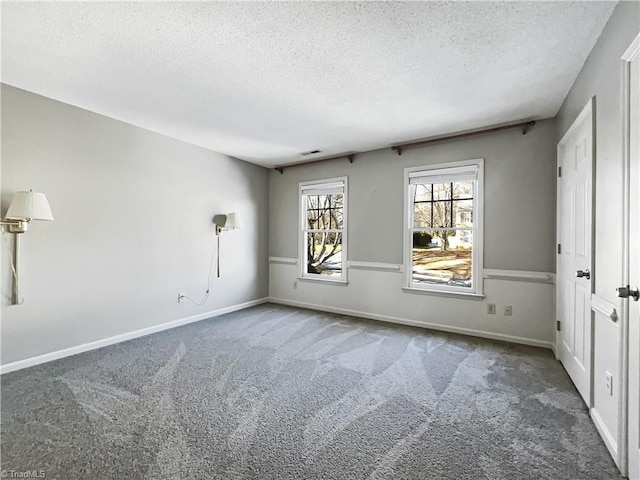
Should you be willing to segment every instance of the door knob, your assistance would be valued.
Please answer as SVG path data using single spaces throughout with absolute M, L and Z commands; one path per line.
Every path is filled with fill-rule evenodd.
M 579 270 L 578 269 L 576 276 L 579 278 L 586 278 L 588 281 L 590 278 L 590 270 L 588 269 L 583 270 L 585 271 Z
M 634 299 L 634 301 L 638 301 L 640 298 L 640 292 L 637 287 L 633 288 L 627 285 L 626 287 L 619 287 L 615 290 L 617 290 L 617 296 L 621 298 L 628 298 L 630 297 Z

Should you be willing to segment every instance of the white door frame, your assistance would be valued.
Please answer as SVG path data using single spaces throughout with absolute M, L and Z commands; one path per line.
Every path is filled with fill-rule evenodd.
M 632 60 L 640 54 L 640 33 L 622 56 L 622 84 L 623 102 L 622 106 L 623 122 L 623 201 L 622 210 L 623 214 L 622 277 L 622 285 L 629 285 L 630 271 L 629 257 L 630 253 L 630 218 L 631 213 L 630 196 L 630 166 L 631 162 L 630 153 L 631 132 L 630 127 L 630 82 L 631 72 L 630 65 Z M 629 409 L 635 407 L 629 404 L 629 300 L 620 300 L 621 326 L 621 352 L 620 359 L 621 383 L 619 417 L 619 436 L 618 440 L 619 452 L 618 464 L 623 475 L 629 475 L 629 434 L 630 420 Z M 639 448 L 635 444 L 632 448 Z

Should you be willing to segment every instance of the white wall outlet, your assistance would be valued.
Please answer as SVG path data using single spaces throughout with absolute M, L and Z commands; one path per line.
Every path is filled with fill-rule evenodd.
M 605 371 L 605 387 L 610 396 L 613 396 L 613 376 L 609 371 Z
M 294 281 L 293 286 L 294 289 L 297 289 L 298 287 L 298 282 L 296 281 Z
M 177 298 L 178 303 L 184 303 L 185 301 L 185 295 L 182 293 L 178 293 Z
M 492 315 L 496 313 L 496 304 L 492 303 L 488 303 L 487 306 L 487 313 Z
M 504 316 L 512 316 L 512 306 L 508 305 L 504 307 Z

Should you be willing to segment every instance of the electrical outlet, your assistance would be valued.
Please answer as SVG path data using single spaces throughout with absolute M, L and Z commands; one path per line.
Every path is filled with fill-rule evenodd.
M 294 289 L 297 289 L 298 287 L 298 282 L 296 281 L 294 281 L 293 286 Z
M 492 315 L 496 313 L 496 304 L 492 303 L 488 303 L 487 306 L 487 313 Z
M 177 298 L 178 303 L 184 303 L 185 301 L 185 295 L 182 293 L 178 293 Z
M 613 378 L 612 374 L 608 371 L 606 371 L 605 374 L 605 385 L 606 389 L 610 396 L 613 396 Z
M 512 316 L 512 306 L 508 305 L 504 307 L 504 315 L 507 316 Z

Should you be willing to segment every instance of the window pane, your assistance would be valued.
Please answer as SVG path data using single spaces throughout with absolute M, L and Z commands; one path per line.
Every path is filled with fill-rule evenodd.
M 317 210 L 307 210 L 307 228 L 310 229 L 317 229 L 319 224 L 319 211 Z
M 472 227 L 473 223 L 473 200 L 457 200 L 453 202 L 454 218 L 454 223 L 456 227 L 467 228 Z
M 451 201 L 438 201 L 433 203 L 433 224 L 430 226 L 439 228 L 452 226 L 451 209 Z
M 453 184 L 453 199 L 464 198 L 473 198 L 473 181 L 468 181 L 466 182 L 457 182 Z
M 414 228 L 426 228 L 433 227 L 431 220 L 432 206 L 432 202 L 426 203 L 414 203 Z
M 343 227 L 343 217 L 342 208 L 338 209 L 336 209 L 332 210 L 332 217 L 331 228 L 334 229 L 342 229 Z
M 468 288 L 472 288 L 472 249 L 473 239 L 471 230 L 448 230 L 444 231 L 414 232 L 413 236 L 412 263 L 412 282 L 421 284 L 446 285 Z
M 325 208 L 321 210 L 319 218 L 320 219 L 318 228 L 321 229 L 330 229 L 330 208 L 328 207 L 328 203 L 327 203 Z
M 307 233 L 307 273 L 327 275 L 341 276 L 342 272 L 342 233 Z
M 307 198 L 307 209 L 314 209 L 318 208 L 319 204 L 319 196 L 317 195 L 309 195 L 305 198 Z
M 343 194 L 332 194 L 328 195 L 307 195 L 307 228 L 312 229 L 339 229 L 343 228 L 343 203 L 344 201 Z
M 443 183 L 441 184 L 434 184 L 433 187 L 434 196 L 434 200 L 447 200 L 452 198 L 452 183 Z
M 432 185 L 430 184 L 422 185 L 424 184 L 415 184 L 415 194 L 414 201 L 431 201 L 432 199 L 431 194 L 432 196 Z

